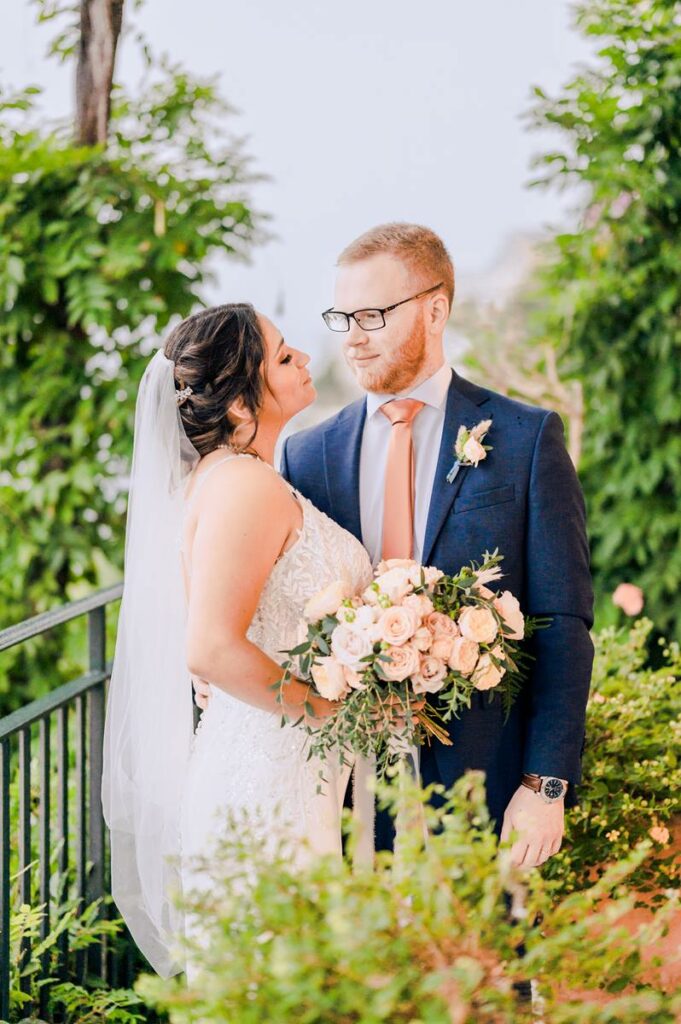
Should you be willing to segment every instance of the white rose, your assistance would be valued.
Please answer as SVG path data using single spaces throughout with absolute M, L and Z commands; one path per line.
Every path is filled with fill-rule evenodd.
M 340 663 L 361 672 L 366 667 L 366 663 L 362 664 L 361 659 L 371 654 L 373 649 L 372 642 L 366 631 L 358 628 L 354 625 L 340 624 L 334 630 L 331 636 L 331 647 L 332 653 Z
M 343 666 L 333 657 L 325 657 L 317 660 L 313 666 L 311 672 L 315 685 L 320 695 L 328 700 L 337 700 L 345 696 L 349 691 L 349 686 L 345 678 Z
M 486 450 L 478 440 L 471 434 L 471 435 L 465 443 L 463 447 L 463 453 L 466 459 L 470 461 L 476 468 L 480 460 L 486 459 Z
M 335 615 L 344 600 L 351 596 L 351 588 L 347 580 L 336 580 L 310 598 L 305 606 L 303 614 L 306 620 L 310 622 L 316 622 L 328 615 Z
M 458 620 L 459 628 L 462 636 L 477 643 L 490 644 L 497 636 L 498 628 L 495 616 L 489 608 L 477 606 L 467 606 L 461 613 Z
M 380 617 L 381 609 L 375 606 L 362 605 L 356 609 L 356 616 L 355 623 L 358 628 L 369 629 Z
M 521 640 L 524 636 L 524 617 L 517 599 L 510 591 L 504 591 L 500 596 L 495 599 L 494 606 L 499 613 L 506 624 L 511 628 L 512 632 L 504 634 L 507 639 Z
M 387 596 L 394 604 L 398 603 L 411 592 L 412 588 L 408 571 L 404 568 L 396 567 L 381 575 L 376 577 L 375 581 L 378 586 L 380 591 Z

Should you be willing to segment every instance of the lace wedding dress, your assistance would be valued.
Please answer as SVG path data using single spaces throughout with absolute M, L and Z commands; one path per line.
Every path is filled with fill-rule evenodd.
M 327 853 L 341 855 L 341 811 L 351 765 L 340 766 L 336 758 L 323 765 L 326 783 L 318 793 L 320 761 L 308 758 L 305 730 L 290 724 L 281 727 L 281 713 L 261 710 L 233 697 L 211 683 L 209 701 L 194 736 L 182 802 L 181 829 L 183 890 L 211 884 L 192 864 L 197 855 L 209 854 L 211 844 L 225 831 L 228 813 L 247 814 L 254 829 L 259 830 L 265 845 L 283 830 L 295 841 L 296 858 L 301 865 L 310 856 Z M 280 665 L 287 656 L 281 652 L 298 644 L 303 609 L 309 598 L 336 579 L 346 578 L 356 592 L 371 583 L 372 568 L 369 556 L 359 541 L 287 484 L 302 508 L 303 520 L 297 540 L 276 561 L 265 585 L 246 636 Z M 198 477 L 189 502 L 195 500 L 197 489 L 215 468 L 229 459 L 252 456 L 232 454 L 217 462 Z M 192 572 L 184 560 L 188 578 Z

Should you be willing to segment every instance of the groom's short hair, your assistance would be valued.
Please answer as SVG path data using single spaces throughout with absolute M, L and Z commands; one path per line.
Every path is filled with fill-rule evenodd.
M 452 308 L 455 290 L 455 276 L 453 262 L 443 241 L 436 233 L 424 226 L 402 222 L 394 222 L 379 225 L 368 230 L 352 242 L 341 252 L 337 262 L 338 266 L 350 264 L 378 255 L 389 255 L 399 259 L 422 278 L 425 286 L 432 279 L 433 283 L 441 280 Z

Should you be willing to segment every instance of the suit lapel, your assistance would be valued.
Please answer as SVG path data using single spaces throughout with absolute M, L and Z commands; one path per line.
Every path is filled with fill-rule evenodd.
M 366 399 L 361 399 L 346 408 L 325 432 L 323 442 L 325 476 L 330 508 L 336 521 L 361 541 L 361 525 L 359 491 L 359 474 L 361 443 L 366 413 Z
M 443 431 L 427 521 L 422 557 L 422 563 L 428 565 L 435 543 L 455 499 L 470 470 L 467 466 L 460 469 L 453 483 L 447 483 L 446 476 L 455 460 L 454 447 L 460 424 L 472 427 L 481 419 L 479 405 L 486 401 L 488 394 L 482 389 L 460 377 L 456 372 L 452 370 L 452 381 L 448 390 Z

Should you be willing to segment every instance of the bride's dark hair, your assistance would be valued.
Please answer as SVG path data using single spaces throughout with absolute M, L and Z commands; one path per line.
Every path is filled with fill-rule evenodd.
M 232 444 L 239 450 L 245 450 L 253 442 L 257 429 L 257 414 L 261 406 L 266 380 L 261 370 L 266 358 L 266 346 L 253 306 L 245 303 L 223 305 L 203 310 L 186 318 L 170 332 L 164 347 L 164 355 L 175 363 L 175 380 L 178 390 L 190 385 L 192 392 L 178 407 L 187 436 L 201 456 L 206 455 L 220 444 Z M 253 417 L 254 427 L 251 437 L 244 443 L 234 444 L 233 437 L 236 426 L 228 417 L 229 406 L 239 397 Z

